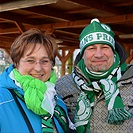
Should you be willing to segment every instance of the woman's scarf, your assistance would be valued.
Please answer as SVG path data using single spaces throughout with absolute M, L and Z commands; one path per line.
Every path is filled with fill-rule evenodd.
M 44 82 L 38 79 L 36 79 L 31 76 L 27 75 L 23 75 L 23 76 L 15 69 L 13 69 L 13 72 L 15 80 L 20 84 L 20 87 L 22 87 L 24 91 L 24 97 L 21 95 L 16 91 L 14 92 L 25 102 L 28 109 L 33 111 L 36 114 L 41 116 L 42 120 L 42 132 L 45 133 L 47 132 L 52 133 L 54 132 L 53 126 L 54 124 L 55 128 L 60 132 L 58 133 L 67 133 L 68 131 L 68 119 L 67 110 L 65 106 L 63 101 L 58 97 L 57 96 L 55 89 L 54 90 L 56 79 L 56 75 L 53 70 L 50 77 L 50 79 L 46 82 Z
M 126 120 L 130 118 L 131 118 L 131 114 L 125 109 L 124 110 L 124 105 L 120 95 L 119 90 L 117 84 L 117 82 L 121 77 L 123 73 L 126 69 L 126 63 L 124 63 L 120 65 L 120 61 L 119 57 L 117 53 L 115 53 L 115 61 L 111 68 L 107 71 L 106 71 L 99 73 L 89 71 L 86 67 L 84 63 L 84 60 L 82 59 L 79 61 L 78 66 L 75 67 L 72 74 L 73 75 L 73 79 L 77 86 L 81 91 L 77 101 L 76 112 L 75 121 L 76 129 L 77 133 L 89 133 L 90 131 L 90 118 L 93 111 L 95 97 L 97 93 L 98 94 L 104 93 L 106 104 L 108 108 L 108 115 L 106 118 L 106 122 L 110 124 L 121 124 Z

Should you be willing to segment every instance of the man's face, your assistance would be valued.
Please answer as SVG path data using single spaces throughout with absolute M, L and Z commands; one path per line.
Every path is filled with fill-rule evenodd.
M 103 44 L 95 44 L 90 46 L 89 46 L 84 50 L 83 57 L 82 57 L 84 60 L 86 66 L 90 71 L 97 72 L 101 72 L 107 70 L 111 67 L 114 62 L 114 54 L 112 49 L 109 45 Z

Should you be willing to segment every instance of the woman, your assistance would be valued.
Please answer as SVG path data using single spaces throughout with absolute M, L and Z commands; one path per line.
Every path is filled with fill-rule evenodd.
M 69 119 L 67 115 L 67 110 L 65 105 L 56 92 L 54 88 L 56 80 L 56 76 L 52 68 L 55 64 L 55 57 L 57 50 L 57 46 L 53 39 L 49 37 L 44 36 L 42 32 L 36 29 L 32 29 L 25 32 L 17 38 L 13 43 L 11 47 L 11 56 L 13 64 L 3 72 L 0 76 L 0 114 L 1 112 L 0 119 L 0 132 L 21 132 L 25 133 L 30 132 L 38 132 L 36 133 L 42 132 L 46 133 L 55 132 L 62 133 L 69 132 L 69 126 L 73 126 Z

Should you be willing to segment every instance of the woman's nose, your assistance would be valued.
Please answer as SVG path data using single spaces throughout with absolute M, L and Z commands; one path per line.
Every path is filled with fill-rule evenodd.
M 42 64 L 41 66 L 40 62 L 36 62 L 35 66 L 34 67 L 35 70 L 37 71 L 41 71 L 42 69 Z

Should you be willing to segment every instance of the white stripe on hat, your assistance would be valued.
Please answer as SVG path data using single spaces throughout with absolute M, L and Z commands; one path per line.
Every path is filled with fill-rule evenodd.
M 87 45 L 88 47 L 90 43 L 90 45 L 93 44 L 100 43 L 100 41 L 102 45 L 102 43 L 106 44 L 106 43 L 111 45 L 109 46 L 112 46 L 115 50 L 115 43 L 114 38 L 110 35 L 104 32 L 96 32 L 88 34 L 83 38 L 82 39 L 80 42 L 80 49 L 82 49 Z

